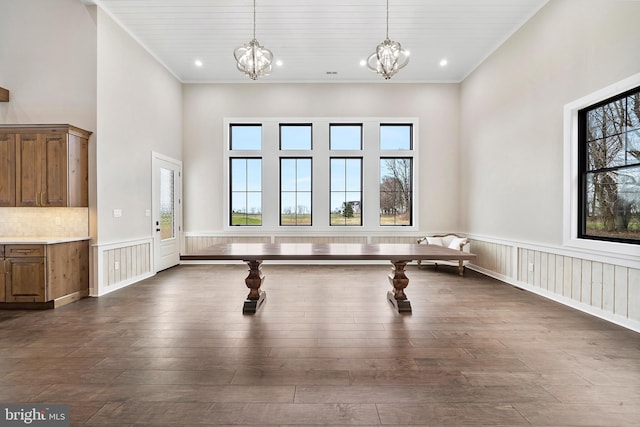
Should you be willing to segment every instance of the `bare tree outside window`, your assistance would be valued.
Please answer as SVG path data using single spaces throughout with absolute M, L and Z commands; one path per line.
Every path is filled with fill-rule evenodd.
M 411 158 L 382 158 L 380 162 L 380 225 L 411 225 L 412 216 L 411 212 L 412 204 L 412 165 Z

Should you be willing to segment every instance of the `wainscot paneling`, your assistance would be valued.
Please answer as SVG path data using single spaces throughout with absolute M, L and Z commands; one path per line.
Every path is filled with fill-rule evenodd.
M 593 254 L 570 251 L 563 248 L 553 248 L 470 236 L 471 244 L 471 252 L 477 254 L 477 259 L 468 267 L 521 288 L 526 289 L 554 300 L 634 330 L 640 332 L 640 260 L 624 260 L 619 262 L 613 257 L 607 259 L 601 254 Z
M 100 296 L 129 285 L 153 275 L 153 239 L 144 239 L 134 241 L 114 243 L 103 245 L 94 245 L 92 249 L 94 264 L 91 291 L 91 296 Z
M 508 244 L 470 239 L 470 252 L 474 253 L 477 257 L 473 264 L 477 270 L 493 272 L 492 275 L 498 278 L 508 278 L 512 276 L 512 255 L 514 247 Z

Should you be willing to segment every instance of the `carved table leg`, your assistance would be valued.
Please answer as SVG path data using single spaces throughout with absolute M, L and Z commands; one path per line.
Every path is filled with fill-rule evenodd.
M 393 291 L 389 291 L 387 295 L 388 300 L 392 303 L 398 312 L 412 312 L 410 301 L 407 298 L 404 289 L 408 286 L 409 280 L 405 274 L 404 268 L 409 261 L 397 260 L 392 260 L 393 265 L 392 272 L 388 277 L 390 282 L 394 288 Z
M 264 277 L 261 271 L 261 260 L 246 260 L 244 261 L 249 267 L 249 274 L 245 280 L 245 284 L 250 290 L 250 291 L 244 303 L 243 310 L 243 314 L 250 313 L 255 313 L 265 300 L 266 296 L 266 293 L 260 289 L 261 286 L 264 281 Z

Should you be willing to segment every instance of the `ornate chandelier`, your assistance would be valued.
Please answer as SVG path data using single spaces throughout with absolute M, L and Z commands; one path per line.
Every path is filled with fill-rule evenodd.
M 253 2 L 253 38 L 249 43 L 235 49 L 234 54 L 236 61 L 237 68 L 242 72 L 246 74 L 253 80 L 257 80 L 257 77 L 269 75 L 272 69 L 273 53 L 269 50 L 260 45 L 255 36 L 256 30 L 256 21 L 255 17 L 256 11 L 255 0 Z
M 386 39 L 376 47 L 376 51 L 367 58 L 367 66 L 370 70 L 382 75 L 385 79 L 389 79 L 401 69 L 407 65 L 409 61 L 409 52 L 403 49 L 399 43 L 389 39 L 389 5 L 387 0 L 386 21 Z

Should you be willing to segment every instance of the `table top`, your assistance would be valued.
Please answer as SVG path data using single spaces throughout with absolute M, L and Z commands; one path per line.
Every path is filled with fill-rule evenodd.
M 226 244 L 217 244 L 200 250 L 195 253 L 180 256 L 184 260 L 343 260 L 401 260 L 405 261 L 422 260 L 473 260 L 477 256 L 473 254 L 434 245 L 406 243 L 391 244 L 383 243 L 379 244 L 337 243 L 288 243 L 276 244 L 254 243 L 230 243 Z
M 0 237 L 0 244 L 8 245 L 11 244 L 34 244 L 43 245 L 63 243 L 73 242 L 77 241 L 90 240 L 90 237 L 85 236 L 83 237 L 62 237 L 48 236 L 20 237 L 6 236 L 4 237 Z

